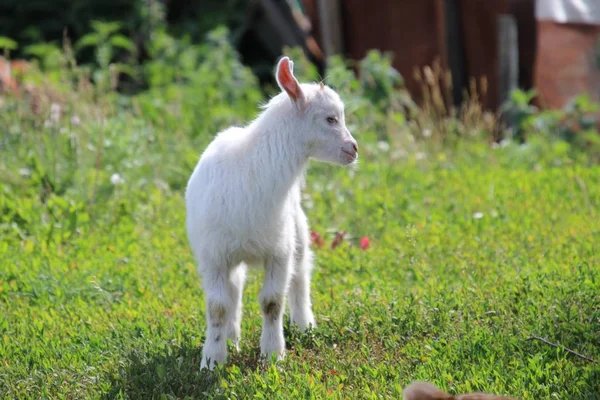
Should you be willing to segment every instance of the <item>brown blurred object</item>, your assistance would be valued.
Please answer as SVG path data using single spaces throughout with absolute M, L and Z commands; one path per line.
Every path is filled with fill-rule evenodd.
M 596 44 L 599 39 L 600 31 L 600 26 L 596 25 L 576 24 L 572 23 L 562 24 L 550 21 L 538 21 L 538 50 L 535 71 L 535 85 L 539 94 L 538 102 L 540 106 L 550 108 L 563 108 L 572 98 L 583 93 L 589 93 L 593 100 L 600 101 L 600 68 L 597 64 L 596 57 Z
M 12 76 L 12 71 L 10 62 L 5 58 L 0 56 L 0 92 L 6 91 L 9 92 L 16 92 L 18 88 L 17 82 Z
M 432 384 L 425 382 L 415 382 L 407 386 L 403 391 L 403 396 L 404 400 L 517 400 L 512 398 L 482 393 L 475 393 L 459 395 L 454 396 L 444 392 Z
M 62 96 L 49 85 L 41 84 L 34 85 L 30 82 L 24 82 L 23 76 L 35 68 L 28 61 L 20 59 L 14 60 L 8 60 L 4 57 L 0 55 L 0 94 L 6 93 L 17 98 L 24 99 L 29 106 L 32 113 L 38 115 L 40 109 L 44 109 L 54 103 L 61 103 Z
M 347 233 L 344 231 L 340 232 L 336 232 L 335 235 L 334 240 L 333 240 L 331 245 L 331 249 L 334 249 L 340 245 L 341 245 L 345 238 Z
M 29 67 L 29 63 L 24 60 L 14 60 L 10 61 L 0 55 L 0 92 L 9 92 L 15 94 L 19 93 L 21 86 L 18 77 Z

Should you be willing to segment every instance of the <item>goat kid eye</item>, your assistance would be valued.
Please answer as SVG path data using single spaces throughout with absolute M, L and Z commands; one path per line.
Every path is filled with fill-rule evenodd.
M 331 124 L 334 124 L 338 122 L 337 118 L 333 117 L 327 117 L 327 122 Z

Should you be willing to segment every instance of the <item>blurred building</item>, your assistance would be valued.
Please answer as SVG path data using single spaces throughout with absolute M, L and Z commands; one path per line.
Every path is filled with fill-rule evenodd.
M 379 0 L 368 2 L 357 0 L 346 0 L 337 2 L 340 16 L 340 26 L 325 26 L 321 20 L 322 11 L 319 7 L 320 0 L 303 0 L 314 27 L 317 42 L 322 44 L 329 30 L 340 30 L 343 39 L 335 50 L 355 59 L 361 58 L 371 47 L 394 53 L 393 65 L 403 75 L 407 87 L 416 99 L 420 98 L 421 84 L 414 76 L 414 69 L 433 64 L 438 59 L 443 68 L 451 70 L 454 90 L 454 102 L 460 102 L 463 97 L 463 89 L 468 87 L 470 78 L 475 78 L 480 83 L 483 76 L 487 84 L 480 96 L 486 108 L 496 109 L 506 96 L 507 90 L 503 90 L 503 86 L 531 88 L 533 81 L 533 69 L 536 47 L 534 0 Z M 502 40 L 503 35 L 509 37 L 501 25 L 503 16 L 509 17 L 514 31 L 520 31 L 520 35 L 514 35 L 513 43 L 505 43 L 508 39 Z M 513 51 L 512 57 L 517 65 L 503 65 L 501 44 Z M 504 82 L 501 78 L 513 76 L 513 82 Z
M 415 68 L 431 65 L 437 60 L 452 73 L 455 103 L 462 99 L 463 89 L 468 87 L 470 78 L 486 77 L 487 85 L 481 98 L 487 109 L 497 109 L 515 87 L 526 89 L 537 87 L 540 94 L 538 103 L 552 107 L 562 107 L 575 95 L 587 92 L 600 101 L 600 78 L 596 51 L 600 29 L 600 0 L 373 0 L 303 0 L 302 5 L 311 22 L 311 34 L 326 54 L 341 53 L 353 59 L 360 59 L 372 48 L 393 52 L 393 64 L 403 75 L 407 87 L 416 98 L 420 98 L 420 83 L 414 76 Z

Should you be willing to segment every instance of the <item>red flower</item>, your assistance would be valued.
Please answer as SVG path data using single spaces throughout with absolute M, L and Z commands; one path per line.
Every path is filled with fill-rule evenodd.
M 321 248 L 325 245 L 325 241 L 324 240 L 318 232 L 314 231 L 312 231 L 311 234 L 311 244 L 315 246 Z
M 364 237 L 362 237 L 360 241 L 360 247 L 362 250 L 366 250 L 368 249 L 370 245 L 370 241 L 368 237 L 366 236 Z

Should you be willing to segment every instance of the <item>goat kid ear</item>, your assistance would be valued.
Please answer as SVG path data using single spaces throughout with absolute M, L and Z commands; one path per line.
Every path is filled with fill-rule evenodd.
M 294 104 L 299 108 L 303 108 L 305 104 L 305 97 L 303 92 L 299 83 L 293 74 L 293 62 L 287 57 L 283 57 L 279 62 L 277 66 L 276 79 L 280 88 L 286 92 Z

